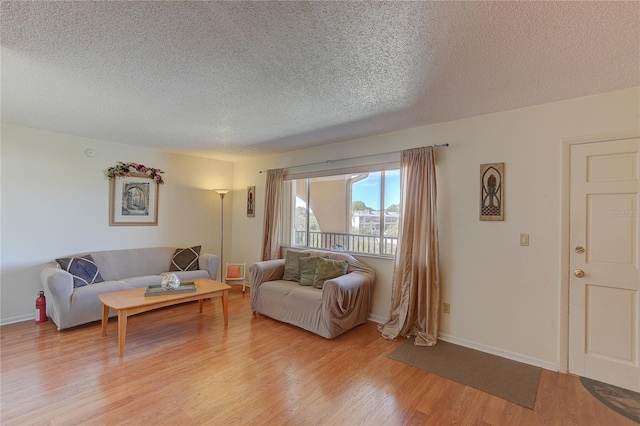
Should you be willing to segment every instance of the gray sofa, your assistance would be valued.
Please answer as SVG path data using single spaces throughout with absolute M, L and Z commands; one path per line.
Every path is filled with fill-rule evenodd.
M 348 264 L 347 274 L 326 281 L 321 289 L 310 286 L 302 286 L 297 282 L 282 280 L 285 268 L 285 259 L 257 262 L 250 267 L 251 306 L 254 313 L 259 313 L 274 319 L 305 329 L 328 339 L 334 338 L 358 325 L 365 323 L 368 317 L 375 278 L 375 274 L 373 270 L 352 256 L 345 253 L 305 250 L 313 256 L 321 256 L 336 260 L 345 260 Z
M 73 284 L 73 276 L 53 263 L 46 265 L 40 274 L 46 298 L 47 316 L 51 318 L 60 330 L 89 322 L 100 320 L 102 313 L 102 305 L 98 297 L 102 293 L 117 291 L 160 284 L 164 275 L 168 273 L 176 247 L 156 247 L 148 248 L 90 252 L 93 259 L 104 281 L 75 288 Z M 200 253 L 198 261 L 199 270 L 175 272 L 181 281 L 202 278 L 216 279 L 219 263 L 218 255 Z M 116 315 L 112 310 L 110 316 Z M 84 255 L 74 255 L 79 258 Z

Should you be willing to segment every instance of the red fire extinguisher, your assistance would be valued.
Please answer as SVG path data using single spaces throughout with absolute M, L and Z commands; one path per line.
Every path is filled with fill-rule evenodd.
M 36 323 L 42 323 L 47 321 L 48 319 L 46 315 L 46 300 L 43 291 L 40 291 L 38 296 L 36 299 L 36 309 L 35 313 L 36 313 L 35 317 Z

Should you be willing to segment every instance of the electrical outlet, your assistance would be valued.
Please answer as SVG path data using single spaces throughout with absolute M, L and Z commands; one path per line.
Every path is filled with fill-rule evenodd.
M 443 313 L 448 314 L 450 313 L 450 304 L 448 303 L 443 303 Z
M 529 234 L 520 234 L 520 246 L 529 246 Z

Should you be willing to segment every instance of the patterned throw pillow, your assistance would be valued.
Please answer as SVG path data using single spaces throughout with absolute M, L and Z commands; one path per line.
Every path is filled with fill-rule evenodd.
M 319 258 L 316 263 L 315 276 L 313 284 L 316 288 L 322 289 L 325 281 L 344 275 L 347 271 L 348 263 L 344 261 L 328 259 L 323 258 Z
M 95 283 L 104 282 L 104 280 L 100 275 L 98 267 L 95 263 L 91 255 L 86 255 L 81 257 L 73 257 L 57 259 L 56 260 L 60 267 L 71 274 L 73 277 L 73 282 L 74 288 L 80 287 Z
M 300 278 L 299 283 L 303 286 L 312 286 L 314 285 L 316 266 L 316 262 L 321 257 L 315 256 L 310 256 L 308 257 L 303 257 L 299 258 L 300 270 Z
M 299 282 L 300 280 L 300 268 L 299 259 L 305 257 L 309 257 L 311 253 L 295 252 L 297 251 L 288 250 L 285 257 L 285 268 L 283 278 L 283 280 Z
M 171 264 L 169 271 L 186 271 L 197 270 L 199 269 L 198 262 L 201 246 L 195 246 L 190 248 L 176 249 Z

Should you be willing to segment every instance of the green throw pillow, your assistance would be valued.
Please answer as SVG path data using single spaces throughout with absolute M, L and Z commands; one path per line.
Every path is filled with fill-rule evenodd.
M 308 257 L 303 257 L 299 258 L 300 272 L 300 278 L 299 283 L 303 286 L 313 286 L 315 281 L 316 261 L 321 258 L 313 255 Z
M 316 261 L 315 278 L 313 284 L 316 288 L 322 289 L 325 281 L 344 275 L 347 271 L 348 263 L 345 261 L 334 260 L 330 259 L 320 258 Z
M 310 253 L 299 252 L 288 250 L 285 257 L 285 268 L 282 280 L 300 282 L 300 270 L 299 259 L 305 257 L 309 257 Z

